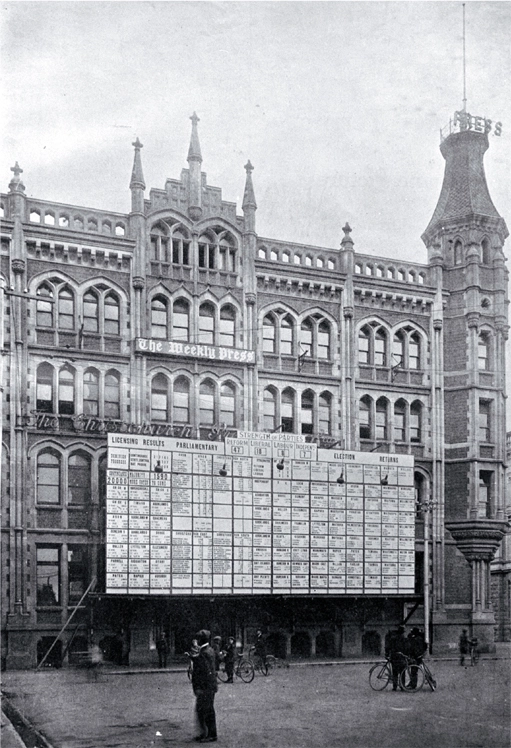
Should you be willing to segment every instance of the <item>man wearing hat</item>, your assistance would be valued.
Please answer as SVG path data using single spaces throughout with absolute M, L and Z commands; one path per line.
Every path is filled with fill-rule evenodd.
M 418 627 L 413 627 L 408 637 L 408 655 L 413 658 L 417 666 L 421 664 L 424 655 L 427 649 L 423 632 Z M 414 690 L 417 686 L 418 668 L 413 666 L 410 671 L 410 680 L 409 687 Z
M 405 627 L 400 625 L 396 631 L 392 631 L 387 634 L 385 644 L 385 654 L 390 660 L 392 668 L 392 676 L 393 690 L 396 691 L 399 683 L 399 676 L 406 666 L 406 660 L 405 656 L 407 649 L 407 641 L 405 637 Z
M 199 742 L 217 742 L 216 718 L 214 706 L 214 700 L 217 689 L 217 682 L 215 664 L 215 654 L 210 644 L 210 631 L 201 629 L 196 636 L 200 650 L 194 661 L 192 676 L 192 685 L 196 700 L 196 714 L 200 732 L 195 739 Z

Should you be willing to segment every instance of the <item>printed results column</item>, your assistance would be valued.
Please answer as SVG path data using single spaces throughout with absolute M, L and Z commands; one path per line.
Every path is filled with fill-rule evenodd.
M 106 591 L 111 594 L 126 594 L 128 587 L 128 561 L 129 555 L 128 532 L 128 507 L 129 453 L 128 449 L 109 447 L 108 452 L 107 485 L 107 495 L 106 499 L 107 507 L 106 550 Z
M 213 482 L 213 591 L 220 593 L 232 592 L 233 582 L 233 490 L 232 457 L 225 455 L 213 455 L 212 460 Z
M 172 514 L 171 547 L 172 556 L 171 563 L 171 577 L 172 591 L 175 593 L 192 592 L 192 563 L 193 475 L 193 455 L 187 452 L 175 451 L 172 456 L 171 490 L 172 494 L 171 510 Z
M 149 594 L 150 580 L 150 483 L 151 453 L 149 449 L 131 448 L 129 455 L 129 495 L 128 508 L 129 512 L 128 523 L 129 558 L 128 565 L 128 592 L 132 594 Z
M 382 592 L 398 593 L 398 469 L 396 465 L 381 466 L 382 504 Z
M 294 453 L 295 445 L 291 442 L 272 441 L 272 484 L 273 506 L 271 510 L 271 524 L 273 535 L 272 564 L 272 588 L 275 593 L 287 594 L 291 593 L 291 528 L 290 505 L 294 467 Z
M 226 454 L 232 456 L 233 494 L 233 589 L 238 594 L 248 594 L 252 592 L 253 582 L 253 529 L 252 460 L 249 439 L 243 439 L 227 438 L 225 444 Z
M 254 594 L 270 593 L 272 588 L 271 502 L 272 482 L 272 448 L 270 440 L 263 440 L 251 439 L 251 448 L 254 455 L 252 464 L 253 504 L 253 588 Z
M 347 537 L 346 560 L 346 568 L 347 574 L 346 585 L 347 593 L 363 592 L 364 550 L 364 529 L 363 518 L 364 496 L 364 465 L 359 464 L 347 464 L 346 469 L 347 478 L 346 497 L 346 529 Z
M 150 474 L 150 593 L 155 595 L 162 594 L 170 594 L 171 590 L 171 462 L 172 455 L 170 451 L 156 452 L 153 449 L 151 459 L 152 470 Z
M 379 465 L 364 465 L 364 511 L 365 527 L 364 550 L 364 583 L 365 591 L 371 593 L 380 593 L 382 589 L 382 498 L 381 472 Z
M 401 466 L 398 469 L 398 506 L 399 510 L 398 567 L 398 583 L 400 592 L 414 592 L 415 588 L 415 503 L 414 472 L 413 467 Z
M 312 464 L 311 469 L 312 479 L 322 479 L 323 472 L 327 468 L 328 485 L 329 527 L 329 544 L 328 559 L 329 591 L 336 593 L 344 593 L 346 589 L 346 467 L 344 463 L 334 462 L 318 462 Z
M 193 474 L 192 483 L 193 488 L 192 495 L 192 509 L 193 563 L 193 592 L 203 593 L 212 591 L 213 585 L 213 476 L 212 455 L 194 454 L 192 461 L 193 465 L 191 470 Z

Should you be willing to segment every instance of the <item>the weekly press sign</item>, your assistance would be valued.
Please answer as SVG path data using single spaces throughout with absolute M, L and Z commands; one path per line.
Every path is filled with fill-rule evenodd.
M 414 590 L 415 507 L 413 457 L 405 455 L 326 450 L 299 439 L 269 438 L 266 434 L 249 433 L 217 442 L 126 434 L 108 434 L 107 507 L 107 564 L 106 587 L 108 593 L 162 595 L 185 594 L 411 594 Z
M 251 350 L 204 344 L 197 344 L 167 340 L 161 340 L 142 338 L 135 338 L 135 350 L 141 353 L 156 354 L 180 357 L 187 357 L 206 360 L 224 362 L 246 364 L 255 364 L 255 351 Z

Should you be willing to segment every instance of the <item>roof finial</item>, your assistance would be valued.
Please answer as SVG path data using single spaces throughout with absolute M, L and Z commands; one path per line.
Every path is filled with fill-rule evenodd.
M 23 169 L 19 165 L 17 160 L 15 166 L 10 169 L 14 175 L 9 184 L 9 188 L 12 193 L 17 191 L 22 192 L 26 189 L 22 181 L 21 182 L 20 174 L 23 173 Z
M 135 149 L 134 160 L 130 185 L 130 189 L 137 188 L 145 189 L 145 183 L 143 175 L 140 150 L 143 146 L 138 137 L 136 139 L 132 144 Z
M 252 178 L 252 173 L 254 168 L 249 159 L 247 163 L 244 167 L 246 171 L 246 180 L 242 208 L 245 211 L 250 208 L 255 210 L 257 207 L 253 185 Z
M 344 237 L 341 241 L 341 245 L 343 249 L 349 247 L 353 248 L 354 243 L 350 235 L 352 230 L 348 222 L 347 221 L 342 229 L 344 233 Z
M 194 111 L 192 116 L 190 118 L 192 122 L 192 128 L 191 139 L 188 154 L 187 160 L 189 161 L 193 160 L 197 161 L 202 162 L 202 158 L 199 140 L 198 135 L 197 125 L 200 120 L 195 111 Z

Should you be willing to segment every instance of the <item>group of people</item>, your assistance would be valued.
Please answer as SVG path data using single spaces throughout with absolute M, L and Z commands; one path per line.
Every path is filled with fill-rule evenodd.
M 415 664 L 419 665 L 422 661 L 422 659 L 427 650 L 424 634 L 419 628 L 414 627 L 406 637 L 405 634 L 405 627 L 401 625 L 397 630 L 389 632 L 385 639 L 385 655 L 389 658 L 392 668 L 392 683 L 394 692 L 400 685 L 400 677 L 407 665 L 407 658 L 412 658 Z M 411 676 L 410 687 L 414 688 L 413 677 L 417 678 L 417 671 L 412 669 Z

